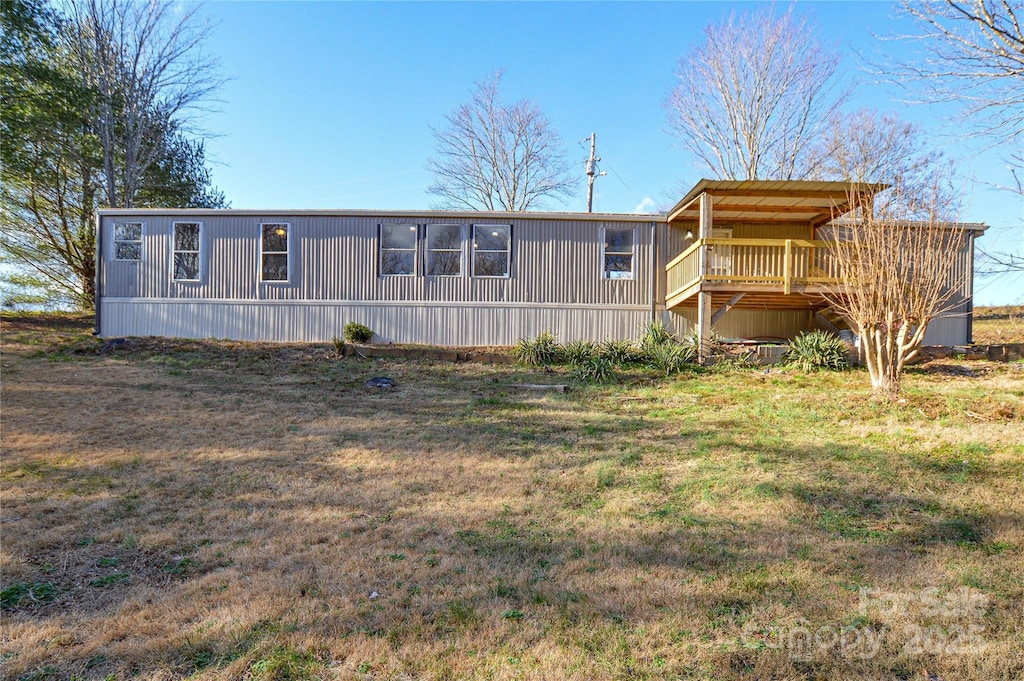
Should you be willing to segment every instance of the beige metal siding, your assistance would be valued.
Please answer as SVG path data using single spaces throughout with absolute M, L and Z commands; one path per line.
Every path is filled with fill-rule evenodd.
M 101 293 L 106 297 L 179 298 L 234 300 L 271 300 L 515 302 L 621 305 L 649 305 L 651 299 L 650 226 L 641 223 L 556 220 L 512 220 L 511 276 L 507 279 L 469 277 L 471 241 L 466 240 L 464 273 L 459 277 L 377 276 L 377 255 L 378 224 L 397 221 L 387 217 L 258 217 L 204 216 L 202 281 L 181 283 L 171 282 L 170 250 L 172 222 L 183 218 L 151 216 L 145 217 L 144 254 L 141 263 L 119 263 L 106 259 Z M 291 223 L 289 283 L 259 283 L 259 226 L 260 221 Z M 633 279 L 604 280 L 602 268 L 602 227 L 624 227 L 636 230 L 636 248 Z M 111 244 L 112 225 L 118 218 L 104 216 L 105 242 Z M 403 218 L 400 222 L 424 224 L 438 220 L 425 218 Z
M 365 324 L 377 333 L 375 340 L 400 343 L 421 343 L 451 346 L 512 345 L 522 338 L 534 337 L 542 331 L 552 331 L 563 343 L 577 340 L 636 339 L 651 315 L 646 307 L 594 306 L 555 306 L 482 304 L 468 305 L 407 302 L 370 304 L 294 301 L 252 301 L 107 299 L 101 305 L 104 337 L 151 335 L 188 338 L 230 338 L 240 340 L 320 342 L 343 336 L 344 325 L 352 320 Z
M 813 328 L 810 314 L 806 311 L 778 310 L 730 310 L 713 325 L 713 331 L 725 339 L 778 338 L 792 339 L 799 331 L 807 331 Z M 697 324 L 697 313 L 696 309 L 678 309 L 670 311 L 668 323 L 676 335 L 681 337 Z
M 347 321 L 363 321 L 388 341 L 467 345 L 510 344 L 549 329 L 563 340 L 635 337 L 651 313 L 651 283 L 659 281 L 651 261 L 652 225 L 638 222 L 555 219 L 484 219 L 476 223 L 512 225 L 511 277 L 505 278 L 470 277 L 472 239 L 467 220 L 461 277 L 378 276 L 378 225 L 389 223 L 425 225 L 444 221 L 435 216 L 256 215 L 224 213 L 191 218 L 182 215 L 102 216 L 103 242 L 110 247 L 114 222 L 144 221 L 144 260 L 136 263 L 119 263 L 106 256 L 101 272 L 101 335 L 147 335 L 278 340 L 328 340 L 338 335 Z M 172 223 L 191 220 L 203 222 L 200 282 L 171 282 Z M 261 222 L 289 222 L 289 282 L 260 282 L 259 245 Z M 634 278 L 612 280 L 603 278 L 603 227 L 628 227 L 635 232 Z M 423 239 L 419 241 L 418 268 L 422 273 Z

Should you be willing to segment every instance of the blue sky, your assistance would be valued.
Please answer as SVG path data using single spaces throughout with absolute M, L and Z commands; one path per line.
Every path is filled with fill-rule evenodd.
M 426 163 L 434 148 L 430 128 L 467 98 L 475 82 L 504 67 L 503 89 L 508 99 L 532 99 L 545 111 L 579 168 L 580 192 L 559 209 L 584 210 L 586 195 L 583 162 L 588 150 L 583 138 L 596 131 L 604 176 L 597 181 L 594 210 L 605 212 L 649 211 L 671 204 L 703 174 L 667 131 L 662 103 L 673 84 L 676 63 L 700 37 L 705 26 L 754 3 L 655 2 L 486 3 L 226 2 L 208 2 L 203 11 L 216 25 L 208 46 L 230 79 L 220 92 L 218 110 L 205 118 L 208 154 L 214 161 L 214 180 L 236 208 L 355 208 L 418 209 L 432 206 Z M 800 2 L 796 11 L 811 15 L 823 39 L 842 53 L 849 78 L 857 85 L 850 108 L 869 107 L 897 113 L 934 133 L 934 143 L 960 160 L 970 219 L 994 225 L 985 241 L 1004 250 L 1020 249 L 1024 204 L 1020 198 L 988 187 L 1013 181 L 997 153 L 983 142 L 959 143 L 947 110 L 900 102 L 901 94 L 880 84 L 864 68 L 858 55 L 893 56 L 911 48 L 901 41 L 880 42 L 874 37 L 900 31 L 900 21 L 888 2 Z M 978 280 L 976 304 L 1024 302 L 1024 277 Z

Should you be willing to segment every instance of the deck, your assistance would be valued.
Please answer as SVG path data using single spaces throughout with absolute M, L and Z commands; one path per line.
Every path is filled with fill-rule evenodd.
M 839 283 L 838 267 L 825 241 L 785 239 L 702 238 L 697 240 L 685 251 L 666 265 L 667 287 L 666 304 L 668 308 L 697 306 L 697 293 L 711 293 L 713 304 L 740 308 L 813 309 L 824 305 L 822 293 Z

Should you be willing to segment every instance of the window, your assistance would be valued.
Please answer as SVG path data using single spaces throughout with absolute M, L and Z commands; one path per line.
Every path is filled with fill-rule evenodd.
M 173 254 L 172 258 L 173 276 L 174 281 L 198 281 L 200 277 L 200 238 L 201 228 L 199 223 L 173 223 Z
M 278 281 L 287 282 L 289 277 L 289 239 L 290 225 L 286 223 L 261 223 L 261 273 L 262 281 L 274 282 Z
M 510 273 L 511 233 L 511 225 L 475 225 L 473 229 L 473 277 L 508 277 Z
M 380 226 L 379 272 L 381 276 L 408 275 L 415 275 L 418 226 L 408 224 L 386 224 Z
M 609 279 L 633 279 L 634 248 L 634 238 L 635 232 L 633 228 L 604 228 L 604 278 Z
M 461 275 L 463 251 L 463 226 L 448 224 L 431 224 L 426 226 L 426 240 L 427 244 L 426 261 L 426 274 L 432 276 L 457 276 Z
M 143 223 L 114 223 L 114 260 L 139 261 L 142 256 L 142 245 Z

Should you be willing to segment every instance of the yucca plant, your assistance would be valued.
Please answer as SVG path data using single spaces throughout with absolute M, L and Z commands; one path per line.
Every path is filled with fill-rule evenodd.
M 809 372 L 822 370 L 839 371 L 849 368 L 848 355 L 850 348 L 842 339 L 826 331 L 816 330 L 805 333 L 801 333 L 789 343 L 788 348 L 781 358 L 780 363 L 786 366 Z
M 645 324 L 640 343 L 640 348 L 646 352 L 650 348 L 676 342 L 674 336 L 665 326 L 661 320 L 652 320 Z
M 672 342 L 650 347 L 645 352 L 646 363 L 649 367 L 658 371 L 667 377 L 682 372 L 695 363 L 696 357 L 696 350 L 689 346 Z
M 598 346 L 591 341 L 581 340 L 576 340 L 562 346 L 561 358 L 570 364 L 575 366 L 592 359 L 598 355 Z
M 609 340 L 601 344 L 598 350 L 599 355 L 615 365 L 625 365 L 637 362 L 640 358 L 641 354 L 638 347 L 630 341 L 624 340 Z
M 574 375 L 578 380 L 598 382 L 610 379 L 614 374 L 614 364 L 607 358 L 602 355 L 596 354 L 582 360 L 578 363 L 574 363 Z
M 562 347 L 558 344 L 554 335 L 548 331 L 543 331 L 534 339 L 521 339 L 514 349 L 513 354 L 519 363 L 535 366 L 546 366 L 557 363 L 562 359 Z

